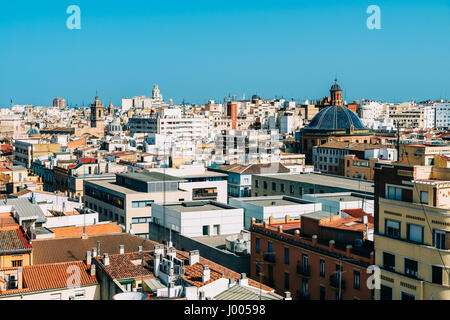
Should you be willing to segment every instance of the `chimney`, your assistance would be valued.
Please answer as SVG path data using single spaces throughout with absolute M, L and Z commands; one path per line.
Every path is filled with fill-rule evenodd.
M 210 280 L 210 271 L 209 266 L 205 266 L 207 265 L 203 266 L 202 278 L 202 282 L 206 282 Z
M 314 248 L 317 244 L 317 240 L 318 236 L 317 235 L 313 235 L 312 238 L 312 245 Z
M 154 248 L 154 254 L 155 256 L 158 255 L 164 256 L 164 246 L 162 245 L 155 245 Z
M 19 267 L 17 270 L 17 278 L 18 282 L 17 285 L 18 283 L 17 289 L 22 289 L 23 287 L 23 282 L 22 267 Z
M 297 229 L 296 231 L 295 229 L 294 233 L 295 237 L 298 237 L 299 239 L 300 235 L 300 230 Z
M 119 254 L 124 254 L 125 250 L 124 249 L 124 245 L 120 245 L 119 248 Z
M 138 246 L 138 250 L 140 254 L 143 250 L 143 246 Z
M 92 248 L 92 256 L 93 258 L 97 257 L 97 249 L 96 248 Z
M 236 284 L 236 280 L 234 278 L 230 278 L 232 279 L 229 279 L 229 288 L 235 285 Z
M 251 226 L 253 226 L 255 224 L 256 220 L 253 216 L 251 219 Z
M 193 264 L 199 263 L 200 253 L 199 255 L 199 250 L 194 250 L 189 252 L 189 265 L 195 265 Z
M 158 253 L 157 254 L 155 250 L 155 254 L 153 260 L 153 272 L 156 278 L 157 277 L 159 276 L 160 263 L 162 255 Z
M 291 295 L 292 294 L 288 291 L 287 290 L 284 294 L 284 300 L 292 300 Z
M 269 218 L 269 225 L 273 224 L 274 222 L 274 218 L 275 217 L 271 216 Z
M 168 257 L 171 257 L 172 261 L 176 256 L 176 249 L 173 247 L 168 247 L 166 251 L 168 253 L 166 253 Z
M 107 266 L 111 263 L 110 262 L 108 253 L 104 253 L 103 263 L 106 267 Z
M 266 228 L 267 228 L 268 223 L 265 221 L 263 223 L 263 227 Z
M 351 253 L 352 245 L 351 246 L 350 244 L 346 246 L 346 257 L 349 258 L 351 257 Z
M 329 247 L 330 251 L 333 251 L 335 242 L 334 240 L 330 240 L 329 243 Z
M 369 228 L 368 224 L 364 225 L 366 226 L 365 236 L 365 240 L 366 239 L 370 238 L 368 237 L 369 235 Z
M 242 272 L 241 277 L 239 280 L 239 285 L 244 286 L 248 286 L 248 279 L 246 275 L 246 273 L 243 273 Z
M 362 223 L 364 224 L 368 224 L 368 216 L 367 215 L 363 215 L 362 219 Z
M 91 277 L 95 277 L 96 275 L 96 268 L 95 264 L 91 264 L 90 269 L 90 275 Z
M 92 258 L 91 251 L 87 251 L 86 254 L 86 263 L 88 266 L 92 264 Z
M 290 219 L 290 217 L 291 216 L 287 215 L 285 217 L 285 223 L 289 223 Z
M 279 225 L 277 229 L 278 229 L 278 233 L 283 233 L 283 226 L 281 225 Z

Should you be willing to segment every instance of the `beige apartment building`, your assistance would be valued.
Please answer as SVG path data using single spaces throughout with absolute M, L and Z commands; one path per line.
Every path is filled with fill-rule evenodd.
M 375 230 L 374 234 L 375 250 L 375 264 L 381 268 L 381 288 L 376 290 L 375 299 L 382 300 L 450 300 L 450 168 L 446 168 L 434 166 L 413 166 L 386 164 L 378 163 L 375 169 Z
M 407 145 L 400 145 L 400 152 L 398 158 L 398 163 L 406 165 L 434 165 L 434 160 L 436 155 L 443 155 L 450 154 L 450 146 L 446 145 L 415 144 L 411 144 Z

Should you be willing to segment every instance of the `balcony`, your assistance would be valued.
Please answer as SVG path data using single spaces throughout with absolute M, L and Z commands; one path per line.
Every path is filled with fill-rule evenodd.
M 273 252 L 264 252 L 263 255 L 263 260 L 267 262 L 274 263 L 275 263 L 276 259 L 275 258 L 275 253 Z
M 345 289 L 345 280 L 341 278 L 343 277 L 341 275 L 340 277 L 335 274 L 334 274 L 330 276 L 330 285 L 332 288 L 339 289 L 339 285 L 342 291 L 343 290 Z
M 305 265 L 301 264 L 297 264 L 297 266 L 296 271 L 298 275 L 309 278 L 310 276 L 311 278 L 311 271 L 310 266 L 309 264 Z

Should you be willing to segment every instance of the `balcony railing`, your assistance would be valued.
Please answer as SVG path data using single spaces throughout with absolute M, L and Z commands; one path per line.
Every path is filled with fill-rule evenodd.
M 340 286 L 341 290 L 344 290 L 345 288 L 345 280 L 341 278 L 343 277 L 335 274 L 334 274 L 330 276 L 330 286 L 336 289 L 339 289 Z
M 297 264 L 297 274 L 298 274 L 305 277 L 310 277 L 311 275 L 311 269 L 309 264 L 305 265 L 301 264 Z
M 275 263 L 275 261 L 276 261 L 274 252 L 265 252 L 264 251 L 263 256 L 264 261 L 268 262 Z

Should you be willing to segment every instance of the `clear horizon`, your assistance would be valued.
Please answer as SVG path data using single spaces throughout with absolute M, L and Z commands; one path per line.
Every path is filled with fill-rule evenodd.
M 0 27 L 4 46 L 0 54 L 0 107 L 9 107 L 11 98 L 17 105 L 49 106 L 55 97 L 63 97 L 73 106 L 87 105 L 94 99 L 96 91 L 105 104 L 121 105 L 121 98 L 142 95 L 150 96 L 153 85 L 158 84 L 165 100 L 173 99 L 176 105 L 183 100 L 202 105 L 209 99 L 221 102 L 229 93 L 250 98 L 255 92 L 264 98 L 283 97 L 287 100 L 320 99 L 327 95 L 336 75 L 343 89 L 343 97 L 347 102 L 364 99 L 397 102 L 450 99 L 449 60 L 450 2 L 442 0 L 425 1 L 343 1 L 336 3 L 327 0 L 311 1 L 266 0 L 228 1 L 131 1 L 120 3 L 81 0 L 76 3 L 69 1 L 26 1 L 19 3 L 3 3 L 0 12 Z M 369 30 L 366 25 L 368 5 L 379 5 L 381 12 L 381 30 Z M 69 30 L 65 24 L 70 15 L 65 11 L 73 3 L 81 8 L 81 30 Z

